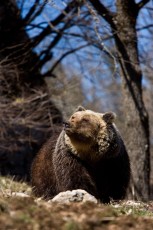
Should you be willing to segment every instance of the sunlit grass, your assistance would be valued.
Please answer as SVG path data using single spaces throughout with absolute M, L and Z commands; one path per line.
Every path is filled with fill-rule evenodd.
M 12 193 L 24 193 L 28 195 L 32 194 L 31 193 L 31 187 L 29 186 L 24 182 L 19 182 L 15 181 L 13 177 L 12 178 L 10 177 L 0 177 L 0 195 L 7 196 L 11 196 Z

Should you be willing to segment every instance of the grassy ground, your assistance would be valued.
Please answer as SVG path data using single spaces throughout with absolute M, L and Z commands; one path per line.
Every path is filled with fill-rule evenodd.
M 153 202 L 146 203 L 127 201 L 119 203 L 114 203 L 107 205 L 88 203 L 54 204 L 56 203 L 47 202 L 36 198 L 32 196 L 30 187 L 24 183 L 18 183 L 8 178 L 0 177 L 0 229 L 3 230 L 56 230 L 99 230 L 103 229 L 114 230 L 126 229 L 135 230 L 145 230 L 153 230 Z

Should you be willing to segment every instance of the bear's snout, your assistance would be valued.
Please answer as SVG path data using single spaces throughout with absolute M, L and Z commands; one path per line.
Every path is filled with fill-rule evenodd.
M 62 123 L 64 124 L 63 125 L 65 129 L 68 128 L 70 128 L 70 122 L 66 121 Z

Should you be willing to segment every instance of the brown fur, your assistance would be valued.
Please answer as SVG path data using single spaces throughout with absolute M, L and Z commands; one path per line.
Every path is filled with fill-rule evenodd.
M 68 190 L 79 189 L 83 189 L 96 197 L 102 202 L 109 202 L 110 199 L 119 200 L 125 197 L 130 177 L 130 167 L 129 158 L 122 139 L 113 122 L 116 116 L 112 112 L 101 114 L 79 107 L 77 111 L 70 117 L 69 121 L 65 122 L 65 127 L 59 136 L 56 143 L 50 139 L 43 147 L 38 154 L 35 159 L 32 166 L 32 184 L 34 193 L 38 196 L 42 196 L 47 199 L 53 197 L 60 192 Z

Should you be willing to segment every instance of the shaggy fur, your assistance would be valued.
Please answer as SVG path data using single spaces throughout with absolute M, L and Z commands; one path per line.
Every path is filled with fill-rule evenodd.
M 48 199 L 52 198 L 60 192 L 68 190 L 83 189 L 94 196 L 102 202 L 109 202 L 111 199 L 116 200 L 124 199 L 129 182 L 130 176 L 130 167 L 129 158 L 122 139 L 116 127 L 113 122 L 115 118 L 115 114 L 111 112 L 101 114 L 79 107 L 78 109 L 65 124 L 63 129 L 58 138 L 56 143 L 50 139 L 43 147 L 38 154 L 35 159 L 32 166 L 32 180 L 33 192 L 38 196 L 42 196 Z

